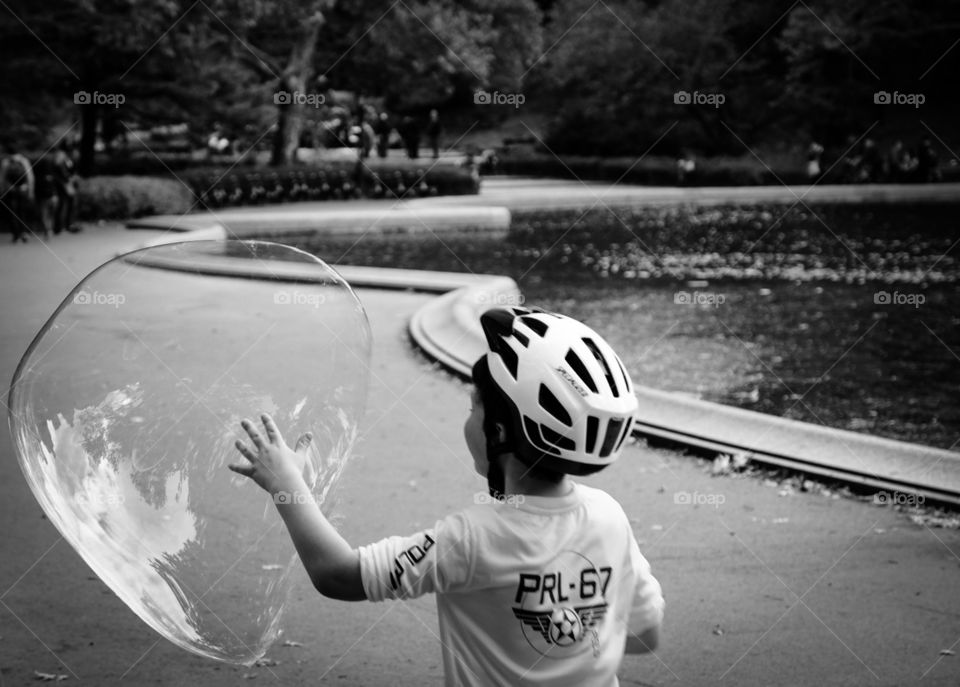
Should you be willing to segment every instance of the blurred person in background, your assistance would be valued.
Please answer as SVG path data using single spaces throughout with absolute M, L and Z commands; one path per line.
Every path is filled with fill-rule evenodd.
M 386 158 L 388 154 L 389 142 L 390 136 L 392 129 L 389 116 L 387 112 L 383 110 L 379 115 L 375 123 L 374 128 L 377 139 L 377 155 L 381 158 Z
M 921 143 L 917 151 L 917 180 L 921 183 L 928 183 L 940 181 L 941 177 L 941 172 L 939 166 L 939 160 L 936 151 L 935 151 L 929 138 L 924 138 Z
M 439 141 L 442 130 L 442 127 L 437 109 L 430 109 L 429 118 L 426 128 L 429 144 L 433 152 L 433 159 L 439 159 Z
M 0 152 L 0 221 L 8 226 L 13 236 L 13 242 L 27 242 L 27 233 L 33 233 L 30 226 L 35 216 L 35 180 L 32 166 L 26 157 L 9 149 L 5 146 Z
M 35 198 L 45 235 L 58 234 L 65 230 L 72 232 L 79 231 L 74 222 L 75 204 L 78 181 L 70 145 L 64 141 L 56 149 L 39 160 L 36 166 L 36 194 Z
M 806 175 L 808 180 L 812 182 L 817 180 L 820 176 L 822 172 L 821 163 L 821 159 L 825 148 L 816 141 L 812 141 L 807 151 Z

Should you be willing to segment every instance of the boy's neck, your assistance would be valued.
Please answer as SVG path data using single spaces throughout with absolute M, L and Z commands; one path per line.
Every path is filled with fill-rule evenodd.
M 506 495 L 519 494 L 533 496 L 556 497 L 564 496 L 569 493 L 574 486 L 567 475 L 559 482 L 553 482 L 542 480 L 532 477 L 529 473 L 529 468 L 509 453 L 504 460 L 504 486 Z

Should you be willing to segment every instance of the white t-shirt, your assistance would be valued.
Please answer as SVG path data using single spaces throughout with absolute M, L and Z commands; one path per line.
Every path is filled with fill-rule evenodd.
M 562 497 L 509 496 L 507 502 L 477 505 L 438 521 L 434 527 L 408 537 L 395 536 L 360 548 L 361 575 L 368 600 L 410 599 L 430 592 L 436 593 L 446 684 L 451 685 L 619 685 L 615 674 L 623 657 L 628 627 L 635 635 L 661 623 L 664 604 L 660 586 L 640 550 L 623 509 L 612 497 L 600 490 L 577 484 Z

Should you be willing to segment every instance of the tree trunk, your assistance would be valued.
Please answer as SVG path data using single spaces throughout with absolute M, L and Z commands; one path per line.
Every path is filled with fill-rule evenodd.
M 319 31 L 326 19 L 318 9 L 304 24 L 291 49 L 290 57 L 278 84 L 276 103 L 278 109 L 277 126 L 273 141 L 271 166 L 281 166 L 294 162 L 303 125 L 305 105 L 303 97 L 316 94 L 307 93 L 307 88 L 313 75 L 313 60 Z
M 80 106 L 81 114 L 81 136 L 79 150 L 78 173 L 83 176 L 90 176 L 94 170 L 95 145 L 99 118 L 99 106 L 91 103 Z

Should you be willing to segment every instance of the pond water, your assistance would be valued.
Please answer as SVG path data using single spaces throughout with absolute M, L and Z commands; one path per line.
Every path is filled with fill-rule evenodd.
M 637 383 L 790 418 L 960 451 L 960 262 L 954 258 L 959 236 L 957 205 L 885 206 L 857 205 L 786 209 L 774 207 L 690 207 L 606 209 L 515 214 L 509 238 L 494 240 L 477 233 L 348 237 L 290 236 L 283 239 L 332 263 L 506 274 L 518 281 L 527 303 L 581 318 L 602 333 L 620 353 Z
M 905 289 L 878 289 L 876 285 L 713 282 L 706 286 L 682 284 L 623 287 L 566 287 L 556 284 L 529 284 L 523 290 L 528 302 L 588 321 L 620 352 L 636 383 L 762 412 L 835 427 L 951 449 L 960 437 L 960 361 L 954 351 L 960 351 L 960 331 L 957 306 L 960 290 L 956 285 Z M 916 308 L 905 301 L 912 295 L 922 295 L 926 301 Z M 891 294 L 887 305 L 883 293 Z

